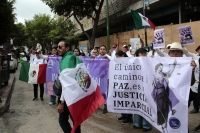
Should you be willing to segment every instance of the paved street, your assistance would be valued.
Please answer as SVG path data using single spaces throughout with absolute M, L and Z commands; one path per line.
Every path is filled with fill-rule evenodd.
M 15 89 L 13 93 L 11 102 L 10 111 L 5 113 L 0 116 L 0 133 L 63 133 L 58 123 L 58 114 L 56 109 L 56 105 L 52 106 L 49 105 L 49 96 L 45 95 L 44 97 L 44 101 L 39 100 L 35 101 L 32 101 L 33 95 L 33 90 L 32 85 L 22 82 L 18 80 L 19 74 L 19 69 L 15 74 L 17 79 Z M 82 133 L 141 133 L 144 131 L 131 128 L 133 124 L 127 125 L 122 125 L 120 121 L 117 121 L 117 117 L 119 117 L 119 114 L 109 113 L 105 114 L 105 115 L 101 113 L 103 107 L 100 108 L 87 120 L 82 124 Z M 189 125 L 191 131 L 194 127 L 198 124 L 198 119 L 200 119 L 200 113 L 197 114 L 189 115 Z M 155 128 L 149 133 L 160 133 Z M 195 133 L 193 130 L 189 133 Z

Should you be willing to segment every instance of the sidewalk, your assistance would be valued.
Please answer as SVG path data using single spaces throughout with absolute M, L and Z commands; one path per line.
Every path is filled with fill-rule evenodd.
M 32 102 L 33 96 L 33 85 L 18 80 L 19 74 L 18 70 L 15 75 L 16 79 L 15 89 L 14 89 L 11 101 L 10 111 L 6 112 L 0 116 L 0 133 L 63 133 L 59 125 L 58 120 L 58 115 L 56 105 L 51 106 L 47 103 L 49 103 L 49 96 L 44 93 L 44 101 L 38 100 Z M 145 133 L 140 129 L 133 129 L 133 124 L 121 125 L 122 121 L 118 121 L 117 118 L 121 115 L 113 113 L 102 114 L 103 106 L 97 110 L 94 114 L 81 125 L 82 133 Z M 200 113 L 195 114 L 189 114 L 189 123 L 190 133 L 199 133 L 191 130 L 200 123 Z M 161 133 L 157 129 L 153 128 L 153 130 L 147 133 Z M 193 109 L 190 107 L 189 111 Z
M 16 81 L 15 76 L 14 74 L 10 74 L 10 77 L 8 85 L 5 86 L 1 88 L 1 90 L 2 92 L 3 90 L 2 95 L 0 95 L 2 102 L 1 104 L 0 102 L 0 114 L 8 110 L 10 105 L 10 101 L 12 96 L 12 93 L 14 89 L 15 85 L 15 79 Z

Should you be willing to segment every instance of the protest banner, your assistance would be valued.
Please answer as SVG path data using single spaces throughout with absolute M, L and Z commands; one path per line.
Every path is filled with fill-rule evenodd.
M 50 56 L 49 55 L 48 60 L 46 71 L 46 91 L 45 89 L 46 94 L 51 95 L 52 95 L 56 96 L 53 90 L 53 85 L 55 80 L 58 79 L 59 71 L 59 65 L 60 67 L 59 62 L 61 59 L 61 57 L 59 56 Z
M 140 115 L 148 121 L 161 132 L 176 133 L 182 133 L 188 131 L 188 100 L 191 80 L 192 68 L 190 65 L 192 58 L 188 58 L 186 57 L 182 58 L 164 57 L 152 58 L 148 57 L 132 58 L 125 57 L 127 58 L 119 58 L 109 62 L 109 90 L 107 102 L 108 111 L 111 112 L 119 113 L 136 114 Z
M 180 40 L 181 40 L 183 45 L 186 45 L 195 44 L 194 39 L 191 28 L 190 26 L 185 26 L 183 27 L 179 27 L 178 29 Z
M 107 59 L 100 57 L 92 58 L 88 56 L 79 56 L 79 57 L 83 62 L 86 66 L 86 67 L 90 73 L 90 74 L 93 78 L 97 82 L 100 87 L 101 91 L 103 95 L 107 96 L 108 82 L 108 59 Z
M 197 65 L 194 71 L 193 70 L 195 78 L 195 83 L 191 86 L 191 90 L 196 93 L 198 93 L 199 77 L 199 61 L 197 60 L 195 60 L 195 62 Z
M 136 54 L 135 53 L 137 49 L 141 48 L 140 42 L 140 38 L 130 38 L 130 42 L 132 50 L 131 49 L 132 54 Z
M 153 47 L 154 49 L 161 48 L 165 48 L 165 42 L 164 29 L 157 29 L 159 30 L 155 30 L 154 33 L 154 42 Z

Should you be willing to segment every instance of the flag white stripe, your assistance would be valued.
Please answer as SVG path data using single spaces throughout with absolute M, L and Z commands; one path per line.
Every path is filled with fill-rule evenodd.
M 145 16 L 146 20 L 146 22 L 143 17 L 144 17 L 141 13 L 137 13 L 140 15 L 142 22 L 142 26 L 150 26 L 150 24 L 148 22 L 148 18 L 146 17 Z
M 39 69 L 39 64 L 30 64 L 29 73 L 28 72 L 29 76 L 29 80 L 28 83 L 33 84 L 37 84 L 38 75 Z M 34 76 L 33 70 L 34 71 L 36 72 Z
M 89 73 L 87 69 L 83 63 L 79 64 L 78 63 L 77 67 L 72 69 L 71 67 L 70 69 L 68 68 L 66 69 L 61 72 L 59 78 L 61 82 L 62 86 L 62 95 L 64 96 L 65 102 L 66 102 L 68 106 L 74 103 L 75 103 L 80 100 L 87 96 L 92 94 L 95 90 L 96 92 L 97 84 L 95 80 L 91 78 L 91 84 L 89 88 L 84 90 L 87 90 L 87 92 L 86 92 L 81 88 L 79 84 L 76 80 L 75 78 L 77 73 L 78 69 L 84 70 L 84 72 Z

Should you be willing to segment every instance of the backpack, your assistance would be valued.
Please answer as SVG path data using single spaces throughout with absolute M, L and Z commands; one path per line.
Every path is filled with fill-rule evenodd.
M 60 97 L 62 93 L 62 87 L 61 83 L 59 79 L 58 79 L 54 81 L 53 89 L 56 95 Z

